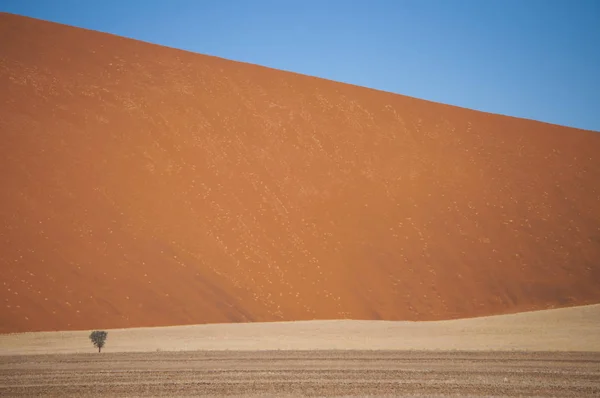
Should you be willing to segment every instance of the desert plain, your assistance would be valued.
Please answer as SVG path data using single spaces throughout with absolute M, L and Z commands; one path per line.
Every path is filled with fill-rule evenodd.
M 317 321 L 203 325 L 110 330 L 103 354 L 95 353 L 85 331 L 20 333 L 0 336 L 0 395 L 5 396 L 285 396 L 356 396 L 447 397 L 451 396 L 484 397 L 595 397 L 600 393 L 600 305 L 462 320 L 422 322 L 376 321 Z
M 0 13 L 0 277 L 0 396 L 367 396 L 600 396 L 600 133 L 476 111 L 274 69 L 207 56 L 61 24 Z M 110 332 L 103 353 L 96 353 L 86 336 L 97 328 Z

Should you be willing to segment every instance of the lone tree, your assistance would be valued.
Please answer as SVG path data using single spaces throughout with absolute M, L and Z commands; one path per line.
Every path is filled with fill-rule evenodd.
M 102 348 L 104 347 L 107 336 L 107 332 L 105 331 L 93 331 L 90 335 L 89 337 L 92 342 L 94 346 L 98 348 L 98 352 L 100 353 Z

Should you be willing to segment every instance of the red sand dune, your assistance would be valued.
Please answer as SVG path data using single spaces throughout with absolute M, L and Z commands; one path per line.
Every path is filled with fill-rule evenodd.
M 600 133 L 478 112 L 374 90 L 168 48 L 105 34 L 8 14 L 0 14 L 0 235 L 1 293 L 0 332 L 126 327 L 202 323 L 347 318 L 361 319 L 428 320 L 477 316 L 600 302 Z

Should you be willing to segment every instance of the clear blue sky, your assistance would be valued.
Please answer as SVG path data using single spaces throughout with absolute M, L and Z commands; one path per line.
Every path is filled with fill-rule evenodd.
M 253 63 L 474 109 L 600 131 L 600 0 L 255 0 L 0 0 L 0 10 L 111 33 L 150 42 L 230 59 Z

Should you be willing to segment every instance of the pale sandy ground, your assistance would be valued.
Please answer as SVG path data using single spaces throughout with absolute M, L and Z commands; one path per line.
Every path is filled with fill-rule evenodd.
M 90 331 L 13 334 L 0 337 L 0 397 L 46 396 L 51 397 L 119 397 L 252 396 L 286 397 L 297 396 L 359 397 L 371 396 L 388 397 L 600 397 L 600 304 L 582 307 L 442 322 L 318 321 L 305 322 L 207 325 L 109 330 L 107 345 L 102 354 L 96 353 L 87 338 Z
M 412 350 L 545 351 L 575 351 L 600 352 L 600 304 L 578 307 L 478 318 L 432 322 L 355 321 L 351 320 L 234 324 L 223 324 L 108 330 L 108 338 L 104 353 L 131 352 L 214 350 Z M 75 353 L 91 353 L 94 349 L 88 339 L 89 331 L 45 332 L 0 335 L 0 355 Z

